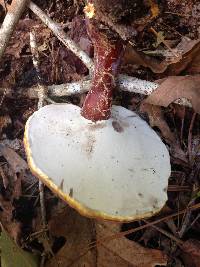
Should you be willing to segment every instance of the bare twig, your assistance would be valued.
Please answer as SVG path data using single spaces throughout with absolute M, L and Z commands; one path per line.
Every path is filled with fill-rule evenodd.
M 118 78 L 117 86 L 121 91 L 125 91 L 133 93 L 137 93 L 147 95 L 151 94 L 158 86 L 156 83 L 143 80 L 133 77 L 125 75 L 119 75 L 119 80 Z M 72 95 L 85 93 L 89 90 L 91 82 L 91 80 L 87 77 L 89 79 L 84 79 L 80 81 L 64 84 L 47 86 L 48 94 L 51 97 L 57 97 L 70 96 Z M 37 98 L 38 96 L 38 88 L 39 87 L 36 86 L 25 89 L 25 88 L 17 90 L 17 96 L 20 97 Z M 6 97 L 12 98 L 12 90 L 8 88 L 5 89 L 7 89 L 6 93 Z M 0 96 L 3 92 L 5 88 L 0 88 Z
M 79 48 L 77 44 L 67 36 L 67 35 L 61 28 L 58 24 L 57 24 L 48 16 L 35 4 L 31 1 L 30 0 L 29 7 L 32 11 L 34 13 L 47 25 L 47 27 L 51 29 L 52 31 L 62 43 L 66 45 L 68 49 L 70 49 L 75 55 L 81 59 L 83 63 L 87 66 L 87 67 L 91 72 L 93 69 L 93 62 L 91 58 L 83 51 Z
M 126 75 L 119 75 L 119 77 L 117 83 L 117 88 L 121 91 L 126 91 L 132 93 L 136 93 L 145 95 L 149 95 L 158 88 L 159 85 L 157 83 L 139 79 L 137 78 Z M 86 93 L 90 88 L 91 81 L 89 78 L 77 82 L 67 83 L 68 84 L 55 85 L 47 86 L 48 95 L 51 97 L 57 97 L 70 96 L 72 95 Z M 38 88 L 39 87 L 35 86 L 30 88 L 24 89 L 18 89 L 17 94 L 18 97 L 25 97 L 32 98 L 34 99 L 38 97 Z M 191 107 L 191 105 L 187 100 L 183 99 L 181 100 L 175 101 L 175 103 L 186 106 Z M 6 97 L 12 97 L 12 93 L 11 89 L 7 88 L 7 92 Z M 4 89 L 0 87 L 0 95 L 3 93 Z
M 188 152 L 189 162 L 191 165 L 192 166 L 194 160 L 192 154 L 192 133 L 194 124 L 196 117 L 197 114 L 194 112 L 193 114 L 189 128 L 188 139 Z
M 2 25 L 1 24 L 0 33 L 0 61 L 2 57 L 8 44 L 11 37 L 12 33 L 22 14 L 29 0 L 13 0 L 11 5 L 8 9 L 8 11 Z
M 31 32 L 30 33 L 30 45 L 32 54 L 33 64 L 35 68 L 37 74 L 38 86 L 38 109 L 39 109 L 44 105 L 45 91 L 40 73 L 39 66 L 39 55 L 37 46 L 35 33 L 34 30 Z M 41 211 L 43 227 L 45 230 L 46 226 L 46 212 L 45 205 L 44 192 L 44 188 L 43 183 L 39 181 L 39 189 L 40 199 Z
M 33 64 L 35 68 L 37 74 L 38 86 L 38 109 L 42 108 L 44 104 L 44 102 L 46 95 L 46 89 L 43 83 L 39 67 L 39 56 L 35 33 L 33 29 L 31 33 L 30 31 L 30 44 L 33 60 Z M 45 204 L 44 185 L 40 180 L 39 183 L 39 190 L 40 202 L 41 214 L 43 230 L 43 236 L 47 243 L 47 251 L 44 251 L 40 264 L 40 267 L 43 267 L 44 265 L 47 254 L 49 253 L 53 256 L 53 253 L 49 244 L 48 243 L 49 240 L 48 235 L 46 231 L 47 227 L 46 212 Z M 45 245 L 44 248 L 45 249 Z
M 151 225 L 151 227 L 155 229 L 161 233 L 177 243 L 177 245 L 182 245 L 184 242 L 180 239 L 176 237 L 167 231 L 155 225 Z M 143 219 L 144 222 L 148 224 L 149 223 L 148 221 Z
M 182 238 L 188 229 L 191 223 L 190 222 L 191 217 L 192 213 L 192 210 L 187 210 L 183 217 L 182 224 L 180 230 L 178 232 L 179 237 Z M 188 207 L 193 205 L 195 202 L 195 198 L 192 198 L 189 203 L 188 206 Z M 194 187 L 193 190 L 194 192 Z
M 44 101 L 46 94 L 46 89 L 44 85 L 43 84 L 42 78 L 40 74 L 39 65 L 39 55 L 36 42 L 36 36 L 34 31 L 33 29 L 31 33 L 30 31 L 30 44 L 32 55 L 33 64 L 35 68 L 37 74 L 38 86 L 38 109 L 39 109 L 44 105 Z
M 39 183 L 39 189 L 40 199 L 41 213 L 43 226 L 43 230 L 46 229 L 47 226 L 46 217 L 45 201 L 44 194 L 44 185 L 40 180 Z
M 3 93 L 1 100 L 0 101 L 0 109 L 6 96 L 7 90 L 5 87 Z

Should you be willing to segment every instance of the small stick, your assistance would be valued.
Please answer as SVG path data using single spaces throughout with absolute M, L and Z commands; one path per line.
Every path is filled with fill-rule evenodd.
M 184 242 L 180 239 L 176 237 L 170 233 L 163 229 L 155 225 L 151 225 L 151 227 L 155 229 L 161 233 L 177 243 L 178 246 L 183 245 Z M 143 220 L 146 224 L 150 223 L 148 221 L 143 219 Z
M 161 41 L 168 49 L 175 57 L 179 57 L 178 56 L 173 50 L 167 43 L 164 39 L 163 37 L 161 40 Z M 152 26 L 150 29 L 150 31 L 158 38 L 160 38 L 158 34 Z
M 159 85 L 157 83 L 139 79 L 137 78 L 126 75 L 125 75 L 120 74 L 116 83 L 117 83 L 117 87 L 120 91 L 124 91 L 132 93 L 142 94 L 145 95 L 149 95 L 157 89 Z M 77 82 L 68 83 L 64 84 L 47 86 L 48 95 L 51 97 L 58 97 L 69 96 L 77 94 L 82 94 L 88 92 L 90 88 L 91 80 L 89 79 L 85 79 Z M 19 89 L 17 92 L 17 96 L 20 97 L 27 97 L 33 99 L 37 98 L 38 96 L 38 88 L 39 87 L 36 86 L 21 90 Z M 181 99 L 176 101 L 174 103 L 185 106 L 192 107 L 190 103 L 190 102 L 185 99 Z M 6 97 L 11 98 L 12 98 L 12 92 L 10 88 L 6 88 L 7 92 Z M 4 90 L 4 88 L 0 88 L 0 94 L 2 94 Z
M 42 108 L 44 106 L 44 102 L 46 95 L 46 89 L 44 85 L 43 84 L 42 78 L 40 74 L 39 65 L 39 56 L 38 49 L 36 41 L 36 38 L 34 30 L 31 32 L 30 33 L 30 45 L 33 58 L 33 64 L 35 68 L 37 74 L 38 86 L 38 109 Z M 40 180 L 39 183 L 39 194 L 41 213 L 43 229 L 44 233 L 43 231 L 44 238 L 48 241 L 48 236 L 46 231 L 47 227 L 46 213 L 45 202 L 44 189 L 44 185 Z M 44 265 L 47 254 L 45 253 L 48 251 L 45 251 L 45 252 L 42 256 L 40 264 L 40 267 L 43 267 Z M 51 250 L 50 246 L 47 247 L 49 247 L 48 252 L 53 255 L 53 253 Z
M 42 108 L 43 104 L 44 106 L 44 101 L 46 94 L 46 89 L 44 85 L 43 84 L 42 78 L 40 74 L 39 65 L 39 55 L 36 42 L 36 36 L 34 31 L 33 29 L 31 33 L 30 31 L 30 44 L 32 55 L 33 64 L 35 68 L 37 75 L 38 85 L 38 89 L 37 94 L 38 92 L 38 109 Z
M 2 24 L 0 30 L 0 61 L 5 51 L 11 37 L 14 29 L 18 22 L 28 2 L 28 0 L 13 0 L 10 7 L 9 6 L 8 11 Z
M 48 28 L 52 30 L 52 31 L 60 41 L 78 57 L 79 57 L 89 70 L 90 71 L 94 70 L 93 69 L 93 62 L 91 58 L 83 51 L 82 51 L 76 43 L 68 37 L 66 33 L 60 28 L 58 24 L 57 24 L 46 14 L 35 4 L 31 1 L 30 0 L 29 7 L 32 11 L 35 14 L 45 23 Z
M 39 186 L 40 202 L 41 210 L 42 220 L 43 226 L 43 230 L 47 228 L 46 215 L 45 203 L 44 190 L 44 185 L 40 180 L 39 182 Z
M 178 232 L 179 237 L 182 238 L 188 229 L 191 224 L 190 221 L 192 213 L 192 210 L 187 210 L 183 217 L 182 221 L 182 225 L 179 231 Z M 192 198 L 189 203 L 188 206 L 192 206 L 195 202 L 195 198 Z M 195 186 L 193 186 L 193 193 L 195 190 Z
M 3 94 L 1 99 L 0 102 L 0 107 L 1 107 L 6 96 L 7 90 L 7 88 L 4 88 Z
M 35 33 L 34 30 L 31 32 L 30 33 L 30 44 L 33 60 L 33 64 L 36 70 L 38 82 L 38 86 L 39 90 L 38 91 L 38 109 L 39 109 L 44 105 L 45 91 L 44 87 L 42 84 L 42 80 L 39 69 L 39 55 L 37 46 Z M 39 187 L 40 201 L 41 209 L 42 221 L 44 229 L 46 228 L 46 212 L 45 205 L 44 192 L 44 188 L 43 183 L 39 181 Z
M 196 117 L 197 114 L 194 112 L 193 114 L 189 128 L 188 139 L 188 152 L 189 162 L 191 165 L 191 167 L 193 163 L 192 148 L 192 133 L 194 124 Z
M 31 32 L 30 33 L 30 44 L 33 60 L 33 64 L 36 70 L 38 82 L 38 89 L 39 87 L 38 94 L 38 109 L 39 109 L 44 105 L 45 91 L 44 87 L 42 84 L 42 80 L 39 69 L 39 55 L 37 46 L 35 33 L 34 30 Z M 39 181 L 39 189 L 40 199 L 41 211 L 43 227 L 45 230 L 46 226 L 46 214 L 45 203 L 44 192 L 44 188 L 43 183 Z

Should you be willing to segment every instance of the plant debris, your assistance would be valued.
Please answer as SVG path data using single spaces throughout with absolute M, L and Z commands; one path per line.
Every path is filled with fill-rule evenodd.
M 94 48 L 86 29 L 84 8 L 85 0 L 59 0 L 45 1 L 37 0 L 30 3 L 16 19 L 11 30 L 15 27 L 9 42 L 3 47 L 7 49 L 0 59 L 0 212 L 1 234 L 0 238 L 1 254 L 1 265 L 14 267 L 23 266 L 37 267 L 70 266 L 87 266 L 98 267 L 107 266 L 138 267 L 163 266 L 200 267 L 199 245 L 200 213 L 200 54 L 200 5 L 198 0 L 128 1 L 123 5 L 121 0 L 109 1 L 90 0 L 93 9 L 96 3 L 98 8 L 93 10 L 91 19 L 97 21 L 99 31 L 110 39 L 114 38 L 121 41 L 126 48 L 121 69 L 120 77 L 125 81 L 119 91 L 114 89 L 113 102 L 133 111 L 146 120 L 162 139 L 169 151 L 172 170 L 167 190 L 168 200 L 164 208 L 156 215 L 145 221 L 138 221 L 116 225 L 115 223 L 98 221 L 81 216 L 45 187 L 44 192 L 44 202 L 47 224 L 43 225 L 38 180 L 29 170 L 23 144 L 23 138 L 26 120 L 37 110 L 38 86 L 38 71 L 45 87 L 50 89 L 46 102 L 71 103 L 81 108 L 90 85 L 94 53 Z M 84 52 L 87 66 L 62 43 L 62 38 L 51 31 L 30 8 L 31 4 L 41 9 L 52 21 L 54 29 L 69 40 L 73 40 Z M 33 28 L 36 34 L 39 58 L 38 70 L 34 68 L 29 36 Z M 0 1 L 0 21 L 1 27 L 6 16 L 12 9 L 8 0 Z M 143 87 L 143 94 L 138 90 L 133 91 L 126 87 L 135 81 Z M 65 83 L 71 86 L 70 90 L 63 90 Z M 60 95 L 55 93 L 60 87 L 62 91 Z M 21 1 L 13 0 L 11 5 Z

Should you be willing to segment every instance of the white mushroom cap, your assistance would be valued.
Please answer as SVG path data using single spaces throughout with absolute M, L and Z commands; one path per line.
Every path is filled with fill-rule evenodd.
M 25 136 L 24 141 L 29 164 L 33 173 L 70 205 L 86 216 L 113 220 L 118 221 L 131 221 L 153 215 L 163 207 L 167 199 L 167 187 L 171 169 L 170 164 L 169 154 L 167 149 L 159 137 L 148 125 L 148 124 L 133 112 L 122 107 L 117 106 L 113 106 L 111 112 L 111 118 L 107 120 L 96 122 L 92 122 L 84 118 L 80 114 L 80 108 L 71 104 L 52 104 L 42 108 L 31 116 L 26 125 Z

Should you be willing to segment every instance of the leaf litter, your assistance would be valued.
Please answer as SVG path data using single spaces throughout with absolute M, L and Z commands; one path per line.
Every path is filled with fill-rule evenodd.
M 45 188 L 45 204 L 47 211 L 48 230 L 42 227 L 37 179 L 28 170 L 22 142 L 25 121 L 36 108 L 36 103 L 32 100 L 23 97 L 20 101 L 17 97 L 18 88 L 26 88 L 36 83 L 36 76 L 32 65 L 29 43 L 29 30 L 34 27 L 37 33 L 41 63 L 40 69 L 46 84 L 64 83 L 81 79 L 87 74 L 87 69 L 77 58 L 54 38 L 50 31 L 45 27 L 31 14 L 21 19 L 11 40 L 0 66 L 0 87 L 9 89 L 12 93 L 12 99 L 0 96 L 3 100 L 0 107 L 0 221 L 6 231 L 2 230 L 1 241 L 5 245 L 0 247 L 5 256 L 14 244 L 10 237 L 22 248 L 26 248 L 31 254 L 48 255 L 44 266 L 100 266 L 142 266 L 146 267 L 159 265 L 171 267 L 176 266 L 196 267 L 200 265 L 199 254 L 199 216 L 198 209 L 192 210 L 186 221 L 188 210 L 171 219 L 171 223 L 161 223 L 160 227 L 177 237 L 180 230 L 186 227 L 181 242 L 181 246 L 163 234 L 152 228 L 148 227 L 137 231 L 138 235 L 126 236 L 109 240 L 109 236 L 117 235 L 124 229 L 135 229 L 136 224 L 129 224 L 117 225 L 113 223 L 95 221 L 81 216 L 61 201 Z M 122 69 L 130 75 L 157 82 L 159 86 L 151 95 L 146 98 L 129 93 L 125 94 L 116 92 L 116 102 L 137 112 L 142 116 L 146 113 L 148 118 L 145 117 L 167 145 L 171 155 L 172 175 L 169 181 L 168 195 L 169 199 L 165 208 L 151 220 L 156 221 L 160 216 L 164 217 L 181 209 L 186 209 L 192 200 L 195 205 L 199 203 L 200 159 L 200 120 L 199 116 L 200 98 L 199 79 L 200 69 L 200 37 L 197 29 L 200 24 L 200 14 L 197 1 L 185 1 L 169 0 L 164 4 L 158 4 L 160 14 L 146 27 L 138 26 L 138 39 L 129 41 L 132 45 L 127 48 Z M 85 29 L 82 9 L 83 5 L 81 0 L 78 7 L 71 1 L 54 1 L 50 4 L 39 1 L 41 5 L 68 33 L 89 55 L 93 56 L 93 47 Z M 182 98 L 188 99 L 192 107 L 181 108 L 172 102 Z M 63 99 L 79 105 L 84 95 Z M 21 255 L 28 253 L 17 246 L 15 256 L 21 260 Z M 43 231 L 48 231 L 48 240 L 43 236 Z M 0 5 L 4 8 L 6 2 L 1 0 Z M 197 113 L 192 124 L 193 112 Z M 138 225 L 142 226 L 144 222 L 138 221 Z M 98 246 L 90 246 L 96 242 Z M 47 253 L 52 250 L 52 254 Z

